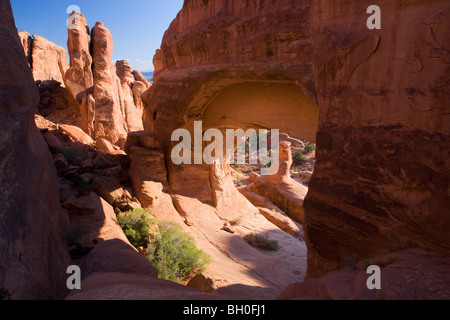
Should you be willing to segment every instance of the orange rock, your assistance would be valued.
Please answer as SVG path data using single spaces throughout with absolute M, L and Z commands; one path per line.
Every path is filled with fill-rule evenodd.
M 74 141 L 79 142 L 85 145 L 90 145 L 90 146 L 94 145 L 94 142 L 90 136 L 86 134 L 83 130 L 76 126 L 70 125 L 66 125 L 62 124 L 60 125 L 59 126 L 60 130 L 70 136 Z
M 123 148 L 127 137 L 127 125 L 123 116 L 125 111 L 121 108 L 120 96 L 121 88 L 120 80 L 117 76 L 115 67 L 112 61 L 113 45 L 113 40 L 110 31 L 99 21 L 92 30 L 92 38 L 91 42 L 93 62 L 94 88 L 95 110 L 95 140 L 98 138 L 103 138 L 109 141 L 113 144 Z
M 90 52 L 90 38 L 89 29 L 84 15 L 80 14 L 80 22 L 77 27 L 68 29 L 68 40 L 67 42 L 68 52 L 70 56 L 70 66 L 65 75 L 65 82 L 67 87 L 80 104 L 88 91 L 92 88 L 94 84 L 92 70 L 92 58 Z
M 67 59 L 67 53 L 65 49 L 42 37 L 37 35 L 32 35 L 32 67 L 33 77 L 35 81 L 42 80 L 40 81 L 49 80 L 55 80 L 64 85 L 65 74 L 69 66 Z

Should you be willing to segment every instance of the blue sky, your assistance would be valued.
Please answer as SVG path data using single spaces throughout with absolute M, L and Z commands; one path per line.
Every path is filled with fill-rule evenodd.
M 66 24 L 68 16 L 66 12 L 69 5 L 77 5 L 85 16 L 91 29 L 97 21 L 102 22 L 111 31 L 114 41 L 114 49 L 113 60 L 128 60 L 134 69 L 144 72 L 153 70 L 152 60 L 155 52 L 160 46 L 164 33 L 183 6 L 183 0 L 132 0 L 126 1 L 118 0 L 11 0 L 14 16 L 18 30 L 24 30 L 33 35 L 39 35 L 67 49 L 67 29 Z

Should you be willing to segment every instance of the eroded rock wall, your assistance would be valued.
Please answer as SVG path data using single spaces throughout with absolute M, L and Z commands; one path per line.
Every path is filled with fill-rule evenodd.
M 309 254 L 308 265 L 308 276 L 313 277 L 371 256 L 384 254 L 410 246 L 417 246 L 449 254 L 450 245 L 449 151 L 450 147 L 449 70 L 449 26 L 450 4 L 445 1 L 410 1 L 399 4 L 391 1 L 378 1 L 382 12 L 382 30 L 367 30 L 366 4 L 358 1 L 315 1 L 310 21 L 313 46 L 313 64 L 320 108 L 319 130 L 317 136 L 317 163 L 305 204 L 305 224 Z
M 317 165 L 305 203 L 304 224 L 308 246 L 308 277 L 315 277 L 366 258 L 410 247 L 421 247 L 449 255 L 449 147 L 448 36 L 449 6 L 447 1 L 410 1 L 399 3 L 384 0 L 378 3 L 382 10 L 382 30 L 369 30 L 366 26 L 368 5 L 357 1 L 252 1 L 185 1 L 184 6 L 165 34 L 161 48 L 154 57 L 155 83 L 144 95 L 146 129 L 156 131 L 167 157 L 171 149 L 170 135 L 177 128 L 193 129 L 193 121 L 213 119 L 211 126 L 243 128 L 262 125 L 267 116 L 263 107 L 251 113 L 244 109 L 245 117 L 236 112 L 227 112 L 226 103 L 232 108 L 239 102 L 233 95 L 246 99 L 255 92 L 263 92 L 260 105 L 273 112 L 271 125 L 299 137 L 308 133 L 317 138 Z M 205 203 L 214 202 L 211 178 L 206 168 L 190 166 L 173 166 L 168 162 L 169 181 L 174 192 L 190 197 L 196 196 Z M 314 125 L 301 113 L 280 112 L 285 103 L 275 108 L 266 104 L 265 87 L 270 81 L 278 86 L 295 84 L 306 98 L 296 98 L 300 110 L 313 110 L 314 105 L 319 106 L 317 133 L 298 129 Z M 276 111 L 298 118 L 297 128 L 290 128 L 289 121 L 277 116 Z M 289 92 L 284 86 L 279 92 Z M 243 87 L 255 89 L 238 91 Z
M 2 204 L 0 208 L 0 288 L 4 288 L 11 293 L 13 299 L 63 299 L 66 293 L 66 269 L 70 261 L 65 244 L 64 226 L 68 225 L 68 218 L 61 210 L 55 170 L 48 148 L 34 122 L 34 110 L 39 102 L 39 96 L 18 35 L 9 0 L 0 0 L 0 124 L 1 128 L 0 135 L 0 198 Z
M 185 1 L 184 6 L 165 34 L 161 47 L 154 56 L 155 74 L 153 86 L 142 96 L 145 105 L 144 128 L 156 132 L 168 159 L 173 145 L 170 140 L 172 132 L 180 127 L 192 131 L 194 121 L 204 121 L 204 130 L 210 128 L 263 128 L 276 129 L 271 125 L 284 125 L 287 130 L 314 140 L 317 126 L 318 109 L 313 100 L 315 89 L 311 58 L 312 49 L 309 37 L 308 18 L 312 1 L 256 1 L 252 2 L 226 1 Z M 201 201 L 213 203 L 216 191 L 210 188 L 211 177 L 208 166 L 173 166 L 169 160 L 169 178 L 173 191 L 179 194 L 198 197 Z M 276 100 L 291 95 L 296 97 L 278 105 L 283 107 L 275 111 Z M 241 112 L 227 112 L 234 106 Z M 263 96 L 269 90 L 270 99 Z M 297 118 L 300 123 L 293 121 Z M 217 186 L 220 193 L 221 186 Z

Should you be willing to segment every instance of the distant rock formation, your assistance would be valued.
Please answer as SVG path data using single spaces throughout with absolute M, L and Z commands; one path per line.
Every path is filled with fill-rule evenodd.
M 91 45 L 92 49 L 93 64 L 94 84 L 95 116 L 95 139 L 99 138 L 103 138 L 122 148 L 125 146 L 128 131 L 125 121 L 123 105 L 120 99 L 121 86 L 119 78 L 117 76 L 115 67 L 112 61 L 113 45 L 113 41 L 110 31 L 104 27 L 103 23 L 97 23 L 92 30 L 92 41 Z
M 66 85 L 80 104 L 85 96 L 88 94 L 92 94 L 94 83 L 92 68 L 92 59 L 90 51 L 90 30 L 83 14 L 79 14 L 79 23 L 75 24 L 73 28 L 68 28 L 68 38 L 67 45 L 70 58 L 70 68 L 67 70 L 65 79 Z
M 67 51 L 63 48 L 44 38 L 37 35 L 32 36 L 25 31 L 19 31 L 19 35 L 21 42 L 35 81 L 55 80 L 59 82 L 64 86 L 65 73 L 69 67 L 67 60 Z
M 84 16 L 80 14 L 80 23 L 68 29 L 68 51 L 70 58 L 70 65 L 67 61 L 67 53 L 65 49 L 39 36 L 30 36 L 26 31 L 20 31 L 19 35 L 29 65 L 32 70 L 35 81 L 57 81 L 71 93 L 78 103 L 76 120 L 68 124 L 75 124 L 94 139 L 106 151 L 105 141 L 123 149 L 128 133 L 143 130 L 142 116 L 144 107 L 141 96 L 151 85 L 139 71 L 132 70 L 128 60 L 117 61 L 117 68 L 112 61 L 112 46 L 113 42 L 111 33 L 102 23 L 98 23 L 92 30 L 92 34 Z M 47 97 L 40 97 L 45 100 L 42 104 L 49 110 L 53 110 L 53 99 L 47 102 Z M 72 106 L 72 99 L 60 98 L 69 101 Z M 64 122 L 60 112 L 59 119 Z M 59 106 L 59 110 L 67 108 Z

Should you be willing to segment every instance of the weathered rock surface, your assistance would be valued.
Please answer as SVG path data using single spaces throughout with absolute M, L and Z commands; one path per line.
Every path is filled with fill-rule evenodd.
M 252 183 L 246 188 L 247 191 L 256 193 L 268 199 L 286 213 L 294 220 L 302 224 L 304 214 L 303 205 L 303 201 L 309 189 L 291 178 L 290 171 L 293 161 L 291 148 L 289 142 L 281 141 L 279 147 L 278 172 L 273 175 L 261 175 Z
M 32 35 L 32 69 L 33 77 L 35 81 L 55 80 L 64 85 L 65 74 L 69 66 L 67 59 L 67 52 L 65 49 L 42 37 L 37 35 Z
M 134 78 L 132 67 L 131 69 L 130 63 L 126 60 L 119 60 L 115 63 L 117 75 L 122 82 L 123 83 L 127 83 L 129 87 L 135 80 L 135 76 Z
M 85 18 L 84 15 L 77 13 L 79 18 L 79 24 L 74 24 L 74 28 L 68 28 L 68 43 L 67 41 L 68 52 L 70 56 L 70 68 L 66 71 L 65 82 L 68 89 L 69 89 L 80 104 L 87 92 L 92 92 L 94 82 L 92 68 L 92 58 L 90 52 L 90 31 Z
M 447 2 L 438 0 L 425 3 L 410 1 L 398 5 L 388 1 L 378 3 L 384 13 L 382 30 L 367 30 L 367 4 L 355 1 L 291 1 L 217 2 L 192 0 L 186 2 L 166 33 L 161 46 L 154 57 L 155 83 L 142 97 L 146 106 L 145 128 L 156 132 L 167 158 L 174 144 L 169 140 L 174 129 L 185 128 L 192 132 L 194 120 L 203 120 L 203 128 L 278 128 L 285 132 L 318 144 L 316 170 L 310 181 L 310 191 L 304 203 L 303 220 L 308 247 L 308 277 L 315 277 L 340 268 L 347 264 L 407 247 L 421 247 L 449 255 L 449 230 L 448 156 L 449 142 L 448 95 L 448 36 L 449 6 Z M 204 219 L 211 219 L 211 205 L 217 207 L 215 213 L 222 218 L 230 213 L 222 206 L 218 207 L 213 182 L 219 182 L 215 189 L 223 192 L 224 199 L 229 199 L 227 182 L 219 169 L 190 165 L 175 166 L 168 161 L 168 173 L 170 185 L 178 211 L 190 219 L 190 224 L 201 224 Z M 195 198 L 202 202 L 201 206 L 192 205 Z
M 121 88 L 120 81 L 116 74 L 116 70 L 112 61 L 113 41 L 110 31 L 101 23 L 97 23 L 92 30 L 92 51 L 93 63 L 94 85 L 95 113 L 95 139 L 99 138 L 103 138 L 123 148 L 127 137 L 127 127 L 124 117 L 124 111 L 121 107 L 119 92 Z
M 73 293 L 67 297 L 67 300 L 221 300 L 227 298 L 198 291 L 176 283 L 140 274 L 128 273 L 111 272 L 109 273 L 96 273 L 82 282 L 82 290 Z
M 419 249 L 410 249 L 392 253 L 388 255 L 365 260 L 357 265 L 331 272 L 319 278 L 308 280 L 302 283 L 291 285 L 277 298 L 281 300 L 306 299 L 352 300 L 450 300 L 450 260 L 447 256 Z M 366 271 L 369 265 L 377 265 L 381 267 L 381 289 L 371 290 L 367 289 L 367 281 L 369 276 Z
M 24 52 L 28 62 L 28 63 L 31 69 L 32 66 L 32 42 L 33 40 L 31 36 L 28 32 L 24 31 L 19 31 L 19 37 L 21 42 L 24 49 Z
M 448 151 L 450 147 L 449 104 L 448 82 L 449 78 L 449 29 L 450 4 L 444 1 L 408 1 L 398 6 L 388 0 L 377 3 L 382 9 L 382 30 L 368 30 L 365 26 L 368 15 L 364 15 L 366 4 L 356 1 L 316 1 L 310 19 L 313 44 L 313 62 L 321 114 L 317 139 L 316 169 L 310 183 L 310 190 L 305 202 L 305 231 L 308 247 L 308 277 L 314 277 L 342 267 L 349 260 L 357 261 L 407 247 L 420 247 L 450 255 L 450 208 Z
M 132 73 L 136 81 L 143 82 L 148 89 L 151 85 L 151 84 L 143 75 L 140 71 L 134 70 L 133 69 Z
M 36 127 L 34 120 L 34 110 L 39 102 L 39 97 L 13 18 L 10 1 L 1 0 L 0 5 L 0 122 L 1 129 L 0 138 L 0 172 L 0 197 L 2 204 L 0 208 L 0 288 L 4 288 L 11 293 L 13 299 L 62 299 L 66 294 L 66 270 L 70 260 L 65 243 L 63 228 L 68 225 L 68 216 L 62 212 L 59 201 L 59 194 L 53 162 L 44 140 Z
M 94 145 L 94 140 L 81 129 L 79 127 L 71 125 L 61 125 L 59 126 L 61 130 L 61 131 L 65 133 L 71 137 L 74 141 L 79 142 L 85 145 Z

